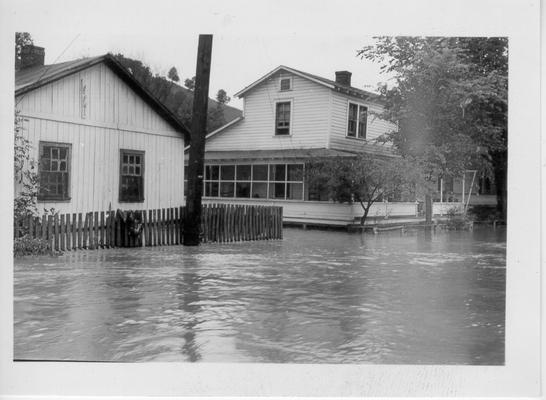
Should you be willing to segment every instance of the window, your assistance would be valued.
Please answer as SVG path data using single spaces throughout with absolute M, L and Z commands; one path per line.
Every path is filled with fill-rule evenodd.
M 348 137 L 352 137 L 364 139 L 366 138 L 367 122 L 367 107 L 353 103 L 349 103 L 348 115 L 347 134 Z
M 291 77 L 280 78 L 280 91 L 287 91 L 291 90 L 292 86 L 292 81 Z
M 70 186 L 70 172 L 71 144 L 46 142 L 39 142 L 39 155 L 40 159 L 39 168 L 39 187 L 38 200 L 44 201 L 53 200 L 62 201 L 70 199 L 69 184 Z
M 277 199 L 303 200 L 303 164 L 253 164 L 242 164 L 240 165 L 209 165 L 205 166 L 204 194 L 208 197 L 215 197 Z
M 119 202 L 144 202 L 144 152 L 140 151 L 126 150 L 120 150 L 120 179 Z
M 277 102 L 276 105 L 275 133 L 275 135 L 290 135 L 290 124 L 291 102 Z

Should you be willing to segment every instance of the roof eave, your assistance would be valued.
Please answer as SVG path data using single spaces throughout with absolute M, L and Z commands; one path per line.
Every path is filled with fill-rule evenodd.
M 43 79 L 39 79 L 32 83 L 15 90 L 15 96 L 18 97 L 45 85 L 57 81 L 82 70 L 104 62 L 116 73 L 116 75 L 126 83 L 172 126 L 175 130 L 183 134 L 185 141 L 189 142 L 190 138 L 189 130 L 182 121 L 181 121 L 143 86 L 131 74 L 112 54 L 107 54 L 102 56 L 96 57 L 91 59 L 87 62 L 68 68 Z

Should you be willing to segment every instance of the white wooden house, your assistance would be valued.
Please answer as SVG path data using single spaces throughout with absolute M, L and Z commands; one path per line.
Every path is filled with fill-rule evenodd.
M 303 176 L 304 162 L 312 157 L 351 156 L 360 151 L 384 156 L 392 155 L 390 144 L 379 144 L 374 140 L 387 132 L 397 129 L 395 125 L 378 117 L 384 106 L 377 94 L 351 86 L 351 73 L 347 71 L 336 72 L 334 81 L 284 66 L 279 66 L 236 94 L 243 99 L 243 116 L 207 135 L 205 150 L 204 202 L 275 205 L 283 205 L 285 221 L 343 225 L 351 223 L 363 214 L 360 204 L 335 204 L 329 201 L 326 194 L 315 192 L 306 186 Z M 375 203 L 372 207 L 368 217 L 384 218 L 389 217 L 412 217 L 418 214 L 418 205 L 416 201 Z M 436 205 L 436 213 L 442 213 L 453 207 L 452 203 L 445 205 Z
M 389 145 L 381 145 L 374 142 L 377 137 L 397 127 L 377 117 L 383 106 L 377 95 L 351 86 L 351 73 L 347 71 L 336 72 L 336 80 L 330 80 L 284 66 L 280 66 L 235 94 L 244 100 L 243 116 L 208 135 L 205 148 L 204 202 L 240 203 L 271 205 L 283 205 L 285 221 L 347 225 L 363 214 L 360 205 L 336 204 L 329 202 L 326 194 L 315 192 L 306 186 L 303 170 L 305 162 L 313 157 L 353 156 L 355 152 L 366 152 L 386 156 L 391 154 Z M 387 215 L 415 216 L 417 212 L 416 201 L 402 203 L 381 203 L 373 206 L 369 216 L 383 218 Z
M 38 200 L 39 211 L 52 208 L 62 213 L 100 211 L 111 209 L 145 209 L 175 207 L 183 204 L 183 191 L 184 149 L 188 132 L 182 123 L 133 78 L 131 74 L 112 55 L 107 55 L 44 66 L 44 49 L 33 46 L 23 56 L 23 62 L 15 77 L 15 103 L 23 124 L 23 133 L 32 146 L 32 158 L 37 161 L 40 185 Z

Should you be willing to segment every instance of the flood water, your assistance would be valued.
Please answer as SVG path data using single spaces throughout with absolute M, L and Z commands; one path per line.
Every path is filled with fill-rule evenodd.
M 504 361 L 505 281 L 506 232 L 478 227 L 473 232 L 423 232 L 368 234 L 292 229 L 284 229 L 284 240 L 225 244 L 206 244 L 194 249 L 181 246 L 72 252 L 59 257 L 25 258 L 16 260 L 14 272 L 14 359 L 55 360 L 305 363 L 463 364 L 502 365 Z

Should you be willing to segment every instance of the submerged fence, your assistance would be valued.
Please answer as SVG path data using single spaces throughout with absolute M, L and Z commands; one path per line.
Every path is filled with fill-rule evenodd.
M 150 210 L 137 210 L 129 212 L 113 211 L 47 215 L 40 217 L 25 217 L 14 222 L 14 236 L 17 238 L 27 234 L 31 237 L 46 240 L 52 249 L 59 251 L 82 249 L 176 245 L 183 243 L 185 207 Z M 278 239 L 282 239 L 282 207 L 215 204 L 203 206 L 201 222 L 201 241 L 206 242 L 227 242 Z

